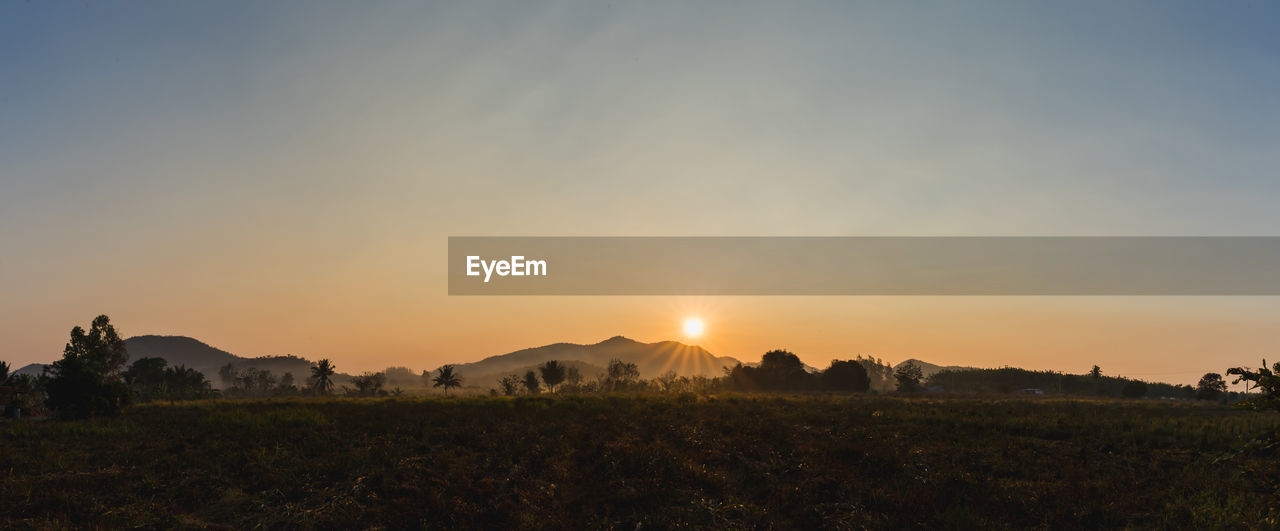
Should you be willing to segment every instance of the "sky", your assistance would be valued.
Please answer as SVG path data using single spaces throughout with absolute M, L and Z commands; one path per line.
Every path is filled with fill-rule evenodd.
M 448 236 L 1277 235 L 1280 144 L 1280 6 L 1269 2 L 881 2 L 79 2 L 0 3 L 0 358 L 16 366 L 57 359 L 71 327 L 106 313 L 124 335 L 185 334 L 243 356 L 286 354 L 332 359 L 344 373 L 401 365 L 423 370 L 552 342 L 593 343 L 618 334 L 644 341 L 682 340 L 749 361 L 771 348 L 788 348 L 813 366 L 862 353 L 897 362 L 912 357 L 935 363 L 1085 371 L 1096 362 L 1108 373 L 1190 384 L 1205 372 L 1280 357 L 1280 299 L 1266 297 L 449 297 L 445 289 Z M 706 320 L 706 336 L 682 338 L 681 322 L 696 313 Z

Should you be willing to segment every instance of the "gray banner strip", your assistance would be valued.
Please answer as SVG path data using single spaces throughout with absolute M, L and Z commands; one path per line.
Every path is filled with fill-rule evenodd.
M 449 237 L 449 295 L 1280 295 L 1280 237 Z

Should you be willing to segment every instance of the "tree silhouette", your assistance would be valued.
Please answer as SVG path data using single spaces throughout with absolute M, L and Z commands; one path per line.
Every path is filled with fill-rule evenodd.
M 1227 390 L 1227 384 L 1221 375 L 1217 373 L 1206 373 L 1199 381 L 1196 388 L 1196 398 L 1199 400 L 1218 400 Z
M 130 401 L 131 395 L 121 376 L 121 372 L 128 359 L 127 349 L 106 315 L 100 315 L 92 321 L 91 328 L 87 334 L 79 325 L 72 329 L 69 343 L 65 346 L 63 358 L 46 368 L 48 405 L 62 417 L 85 417 L 102 414 L 117 414 Z
M 565 380 L 566 372 L 565 366 L 561 364 L 556 360 L 550 360 L 538 368 L 543 382 L 547 385 L 549 391 L 555 393 L 555 387 Z
M 654 379 L 653 382 L 657 384 L 659 390 L 665 393 L 669 393 L 674 391 L 680 381 L 679 375 L 673 370 L 668 370 Z
M 583 378 L 578 367 L 573 367 L 571 366 L 566 368 L 566 382 L 570 385 L 575 387 L 582 383 Z
M 134 361 L 123 375 L 124 380 L 133 391 L 137 400 L 144 401 L 166 398 L 166 377 L 167 362 L 164 358 L 150 357 L 144 357 Z
M 186 400 L 206 398 L 216 396 L 209 381 L 203 373 L 195 369 L 188 368 L 183 365 L 165 368 L 164 375 L 165 397 L 171 401 L 176 400 Z
M 1096 380 L 1101 378 L 1102 374 L 1100 367 L 1098 365 L 1094 365 L 1090 371 L 1089 375 Z
M 454 366 L 450 365 L 444 365 L 438 369 L 438 373 L 433 382 L 433 387 L 443 387 L 446 396 L 448 396 L 449 389 L 455 387 L 460 387 L 461 383 L 461 378 L 455 372 Z
M 1280 493 L 1280 465 L 1276 464 L 1276 455 L 1280 445 L 1280 431 L 1271 430 L 1260 434 L 1225 458 L 1231 460 L 1246 459 L 1242 467 L 1242 474 L 1261 492 Z M 1264 358 L 1261 368 L 1255 371 L 1242 367 L 1230 368 L 1227 373 L 1238 377 L 1232 383 L 1253 383 L 1260 394 L 1238 402 L 1235 407 L 1251 409 L 1257 411 L 1280 410 L 1280 363 L 1276 363 L 1269 369 Z M 1268 525 L 1274 522 L 1275 511 L 1271 515 Z
M 893 367 L 878 358 L 870 357 L 865 357 L 858 355 L 855 359 L 858 363 L 862 365 L 868 375 L 870 382 L 869 388 L 879 391 L 888 391 L 892 389 L 893 373 Z
M 807 371 L 802 361 L 793 353 L 786 350 L 779 349 L 766 352 L 762 357 L 761 362 L 755 371 L 757 380 L 761 387 L 767 390 L 800 390 L 806 388 L 810 382 L 811 376 Z
M 900 392 L 913 393 L 921 390 L 921 381 L 923 377 L 921 368 L 913 362 L 908 362 L 896 368 L 894 376 L 897 383 L 897 390 Z
M 614 391 L 623 390 L 632 386 L 638 381 L 639 377 L 638 366 L 634 363 L 626 362 L 616 359 L 612 359 L 606 367 L 606 373 L 604 381 L 604 387 L 609 391 Z
M 527 371 L 523 380 L 523 384 L 528 392 L 531 394 L 536 394 L 540 391 L 540 386 L 537 374 L 533 371 Z
M 145 357 L 134 361 L 124 375 L 124 381 L 132 390 L 137 401 L 169 400 L 170 402 L 214 397 L 212 387 L 204 374 L 197 370 L 181 366 L 169 366 L 164 358 Z
M 512 374 L 500 378 L 498 382 L 502 393 L 506 396 L 512 396 L 516 394 L 521 384 L 519 376 Z
M 854 360 L 845 361 L 833 360 L 830 365 L 821 375 L 822 388 L 832 391 L 859 392 L 865 392 L 869 389 L 870 381 L 866 370 L 862 363 Z
M 1256 410 L 1280 410 L 1280 363 L 1276 363 L 1272 368 L 1268 368 L 1264 359 L 1261 367 L 1256 371 L 1240 367 L 1232 368 L 1227 371 L 1229 375 L 1236 375 L 1237 379 L 1232 383 L 1252 382 L 1257 390 L 1261 392 L 1260 396 L 1250 398 L 1239 403 L 1239 407 L 1245 407 Z
M 235 383 L 237 376 L 238 376 L 237 371 L 233 363 L 229 362 L 228 363 L 220 367 L 218 373 L 219 379 L 224 389 L 232 387 Z
M 297 394 L 298 390 L 295 384 L 295 378 L 291 372 L 285 372 L 281 378 L 275 392 L 276 395 L 288 396 Z
M 312 376 L 310 377 L 312 390 L 319 394 L 328 395 L 332 390 L 334 385 L 331 378 L 335 373 L 335 366 L 327 359 L 321 359 L 316 365 L 311 368 Z
M 378 372 L 366 372 L 358 376 L 352 378 L 352 384 L 356 386 L 356 393 L 360 396 L 379 396 L 385 394 L 383 388 L 386 382 L 386 377 L 384 373 Z

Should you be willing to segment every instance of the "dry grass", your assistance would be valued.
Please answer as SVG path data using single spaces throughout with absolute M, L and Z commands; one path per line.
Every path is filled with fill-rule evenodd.
M 218 401 L 136 407 L 119 418 L 83 421 L 7 422 L 0 425 L 0 525 L 5 527 L 100 526 L 485 528 L 682 527 L 879 528 L 909 526 L 982 527 L 1249 527 L 1277 501 L 1249 488 L 1233 463 L 1213 465 L 1216 456 L 1280 425 L 1278 417 L 1186 403 L 1042 399 L 910 399 L 886 397 L 685 395 Z

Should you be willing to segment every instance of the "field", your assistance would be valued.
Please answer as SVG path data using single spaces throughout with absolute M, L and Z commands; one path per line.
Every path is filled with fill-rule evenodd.
M 1215 464 L 1215 457 L 1280 424 L 1277 415 L 1235 411 L 1219 406 L 1153 401 L 737 395 L 625 396 L 507 397 L 503 398 L 226 400 L 138 406 L 115 419 L 0 422 L 0 527 L 126 526 L 265 527 L 585 528 L 752 527 L 803 528 L 968 527 L 1257 527 L 1275 500 L 1240 475 L 1241 459 Z

